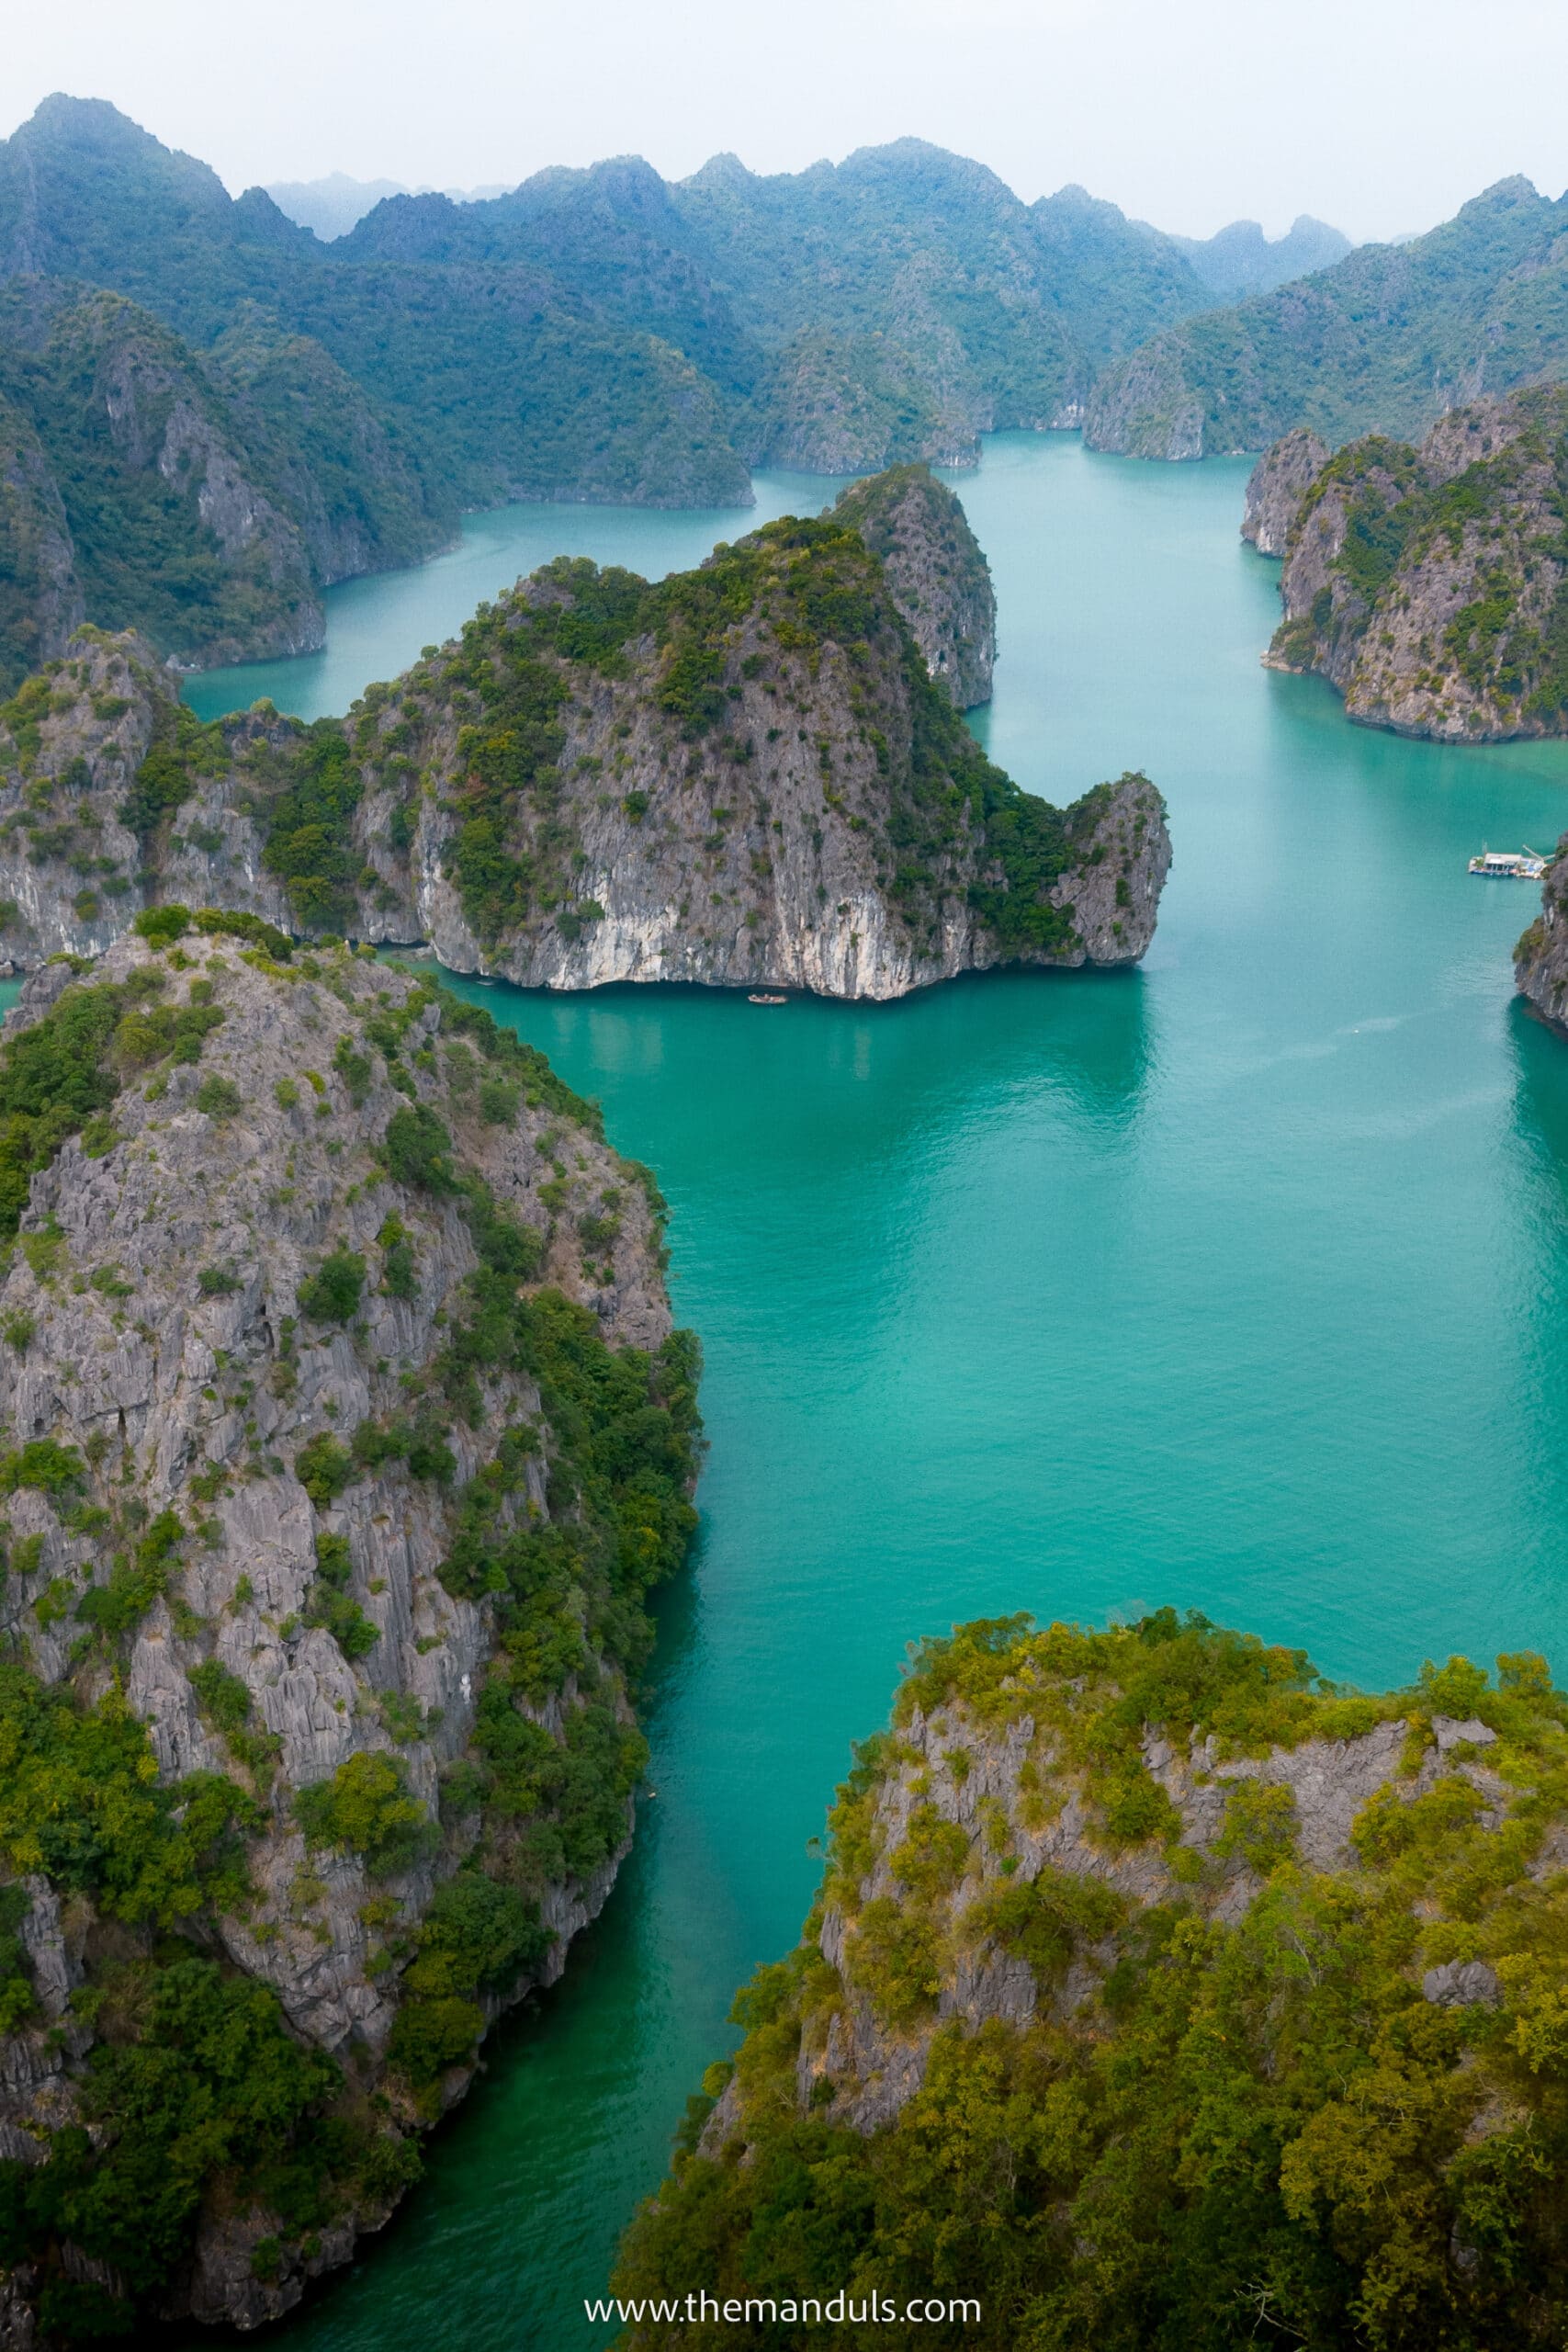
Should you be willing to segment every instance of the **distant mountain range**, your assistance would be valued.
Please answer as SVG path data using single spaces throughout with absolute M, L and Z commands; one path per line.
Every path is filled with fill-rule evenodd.
M 1313 427 L 1331 447 L 1374 430 L 1416 439 L 1438 415 L 1481 394 L 1568 374 L 1568 198 L 1550 201 L 1522 176 L 1499 182 L 1463 207 L 1454 220 L 1404 243 L 1362 246 L 1320 274 L 1193 320 L 1175 322 L 1105 370 L 1089 404 L 1085 425 L 1091 446 L 1124 454 L 1170 458 L 1260 450 L 1299 424 Z
M 290 220 L 311 231 L 321 241 L 329 242 L 342 236 L 379 202 L 400 195 L 432 193 L 426 186 L 412 191 L 405 184 L 386 179 L 364 181 L 338 172 L 307 181 L 267 183 L 265 192 Z M 469 202 L 494 198 L 508 192 L 508 184 L 499 183 L 465 189 L 449 188 L 442 192 L 454 201 Z
M 1283 238 L 1268 241 L 1259 224 L 1252 220 L 1235 220 L 1207 240 L 1173 239 L 1206 286 L 1223 299 L 1262 293 L 1289 281 L 1331 266 L 1355 250 L 1345 233 L 1307 215 L 1300 215 Z
M 744 507 L 758 464 L 855 475 L 903 461 L 973 464 L 983 431 L 1087 427 L 1097 446 L 1168 458 L 1265 444 L 1305 416 L 1331 443 L 1378 421 L 1410 433 L 1451 400 L 1568 366 L 1568 297 L 1553 243 L 1568 219 L 1522 182 L 1506 183 L 1426 239 L 1345 253 L 1338 233 L 1304 219 L 1272 244 L 1249 222 L 1201 242 L 1170 238 L 1075 187 L 1026 205 L 985 167 L 911 139 L 772 177 L 722 154 L 678 184 L 635 157 L 537 174 L 506 195 L 457 201 L 438 192 L 386 195 L 329 243 L 256 187 L 233 199 L 204 163 L 165 148 L 107 103 L 53 96 L 0 150 L 0 687 L 56 650 L 76 618 L 140 629 L 164 656 L 200 664 L 319 643 L 324 586 L 355 571 L 410 561 L 453 535 L 460 512 L 523 497 Z M 1215 295 L 1311 265 L 1316 273 L 1216 311 Z M 355 206 L 375 188 L 333 179 L 313 193 Z
M 1202 285 L 1224 299 L 1262 291 L 1330 265 L 1354 249 L 1341 231 L 1303 214 L 1281 239 L 1267 240 L 1258 222 L 1236 220 L 1206 240 L 1173 237 L 1168 241 L 1187 256 Z M 440 193 L 455 203 L 478 203 L 512 194 L 512 185 L 502 184 L 434 191 L 426 185 L 413 189 L 389 179 L 359 180 L 339 171 L 307 181 L 266 183 L 265 191 L 287 217 L 327 243 L 345 235 L 381 202 L 401 196 Z M 1077 187 L 1064 190 L 1063 195 L 1088 198 Z

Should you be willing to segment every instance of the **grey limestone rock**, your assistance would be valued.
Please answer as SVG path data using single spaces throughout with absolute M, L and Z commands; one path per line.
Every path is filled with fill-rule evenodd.
M 506 1511 L 542 1522 L 569 1504 L 548 1495 L 551 1442 L 537 1382 L 519 1369 L 486 1370 L 475 1418 L 451 1417 L 452 1481 L 440 1485 L 394 1457 L 314 1498 L 303 1483 L 302 1449 L 392 1422 L 426 1383 L 479 1260 L 460 1194 L 393 1181 L 380 1154 L 389 1118 L 412 1102 L 447 1124 L 462 1164 L 539 1240 L 541 1269 L 606 1343 L 657 1347 L 670 1331 L 655 1210 L 638 1172 L 534 1087 L 481 1114 L 477 1057 L 412 975 L 340 952 L 288 967 L 193 933 L 169 959 L 128 936 L 81 980 L 62 965 L 32 975 L 4 1032 L 11 1039 L 48 1013 L 66 987 L 149 985 L 160 1005 L 202 1004 L 220 1014 L 194 1066 L 175 1062 L 122 1087 L 98 1158 L 73 1137 L 39 1176 L 0 1289 L 0 1318 L 25 1337 L 0 1351 L 0 1418 L 11 1444 L 46 1437 L 81 1455 L 100 1521 L 133 1504 L 138 1526 L 173 1511 L 181 1534 L 177 1571 L 126 1635 L 118 1668 L 166 1784 L 194 1771 L 224 1772 L 251 1787 L 265 1824 L 248 1849 L 254 1902 L 210 1928 L 230 1963 L 275 1989 L 292 2030 L 377 2083 L 396 2007 L 401 1956 L 436 1888 L 475 1848 L 480 1819 L 450 1824 L 411 1864 L 377 1884 L 354 1851 L 308 1851 L 293 1806 L 297 1792 L 366 1752 L 391 1758 L 434 1824 L 442 1769 L 465 1755 L 498 1631 L 491 1602 L 454 1598 L 441 1579 L 458 1497 L 510 1427 L 536 1432 Z M 0 2044 L 0 2153 L 36 2161 L 53 2125 L 68 2120 L 91 2031 L 70 2019 L 92 1907 L 33 1878 L 22 1933 L 38 2017 Z M 0 1629 L 46 1685 L 85 1670 L 100 1696 L 109 1667 L 78 1667 L 81 1605 L 116 1573 L 90 1513 L 64 1522 L 44 1494 L 24 1486 L 8 1498 L 9 1539 L 41 1538 L 38 1560 L 4 1582 Z M 265 2212 L 209 2216 L 170 2312 L 248 2326 L 297 2301 L 310 2274 L 349 2257 L 355 2232 L 385 2217 L 369 2208 L 347 2216 L 265 2283 L 252 2275 L 251 2250 L 278 2227 Z M 570 1941 L 604 1904 L 632 1832 L 630 1803 L 618 1849 L 581 1877 L 558 1873 L 536 1889 L 549 1950 L 506 1997 L 558 1976 Z M 264 1770 L 233 1750 L 190 1679 L 209 1661 L 238 1679 L 274 1760 Z M 366 1278 L 352 1326 L 310 1318 L 301 1288 L 331 1248 L 357 1252 Z M 368 1643 L 351 1656 L 314 1610 L 320 1541 L 346 1545 L 349 1594 Z M 550 1741 L 564 1741 L 585 1698 L 573 1676 L 528 1712 Z M 412 1285 L 381 1283 L 389 1217 L 400 1218 L 416 1269 Z M 606 1655 L 592 1673 L 630 1725 L 623 1669 Z M 400 1060 L 382 1057 L 365 1024 L 403 1017 Z M 442 2103 L 462 2095 L 470 2062 L 446 2070 Z M 371 1894 L 396 1917 L 392 1949 Z M 345 1079 L 340 1043 L 363 1058 Z
M 1450 1962 L 1426 1971 L 1422 1980 L 1423 1996 L 1427 2002 L 1443 2007 L 1494 2006 L 1501 2000 L 1501 1989 L 1495 1970 L 1482 1962 Z
M 816 1931 L 820 1956 L 841 1980 L 844 1996 L 803 2038 L 796 2084 L 802 2108 L 820 2104 L 826 2084 L 829 2118 L 867 2132 L 886 2125 L 922 2085 L 933 2034 L 953 2024 L 972 2033 L 991 2018 L 1023 2027 L 1041 2011 L 1066 2020 L 1095 1997 L 1118 1945 L 1082 1940 L 1059 1977 L 1041 1982 L 1022 1957 L 966 1928 L 965 1917 L 982 1897 L 1007 1884 L 1024 1888 L 1050 1871 L 1097 1881 L 1134 1910 L 1177 1897 L 1229 1924 L 1240 1917 L 1262 1882 L 1244 1859 L 1216 1853 L 1231 1788 L 1250 1780 L 1291 1792 L 1291 1841 L 1307 1870 L 1326 1872 L 1357 1868 L 1350 1829 L 1363 1808 L 1385 1788 L 1410 1803 L 1456 1769 L 1492 1801 L 1482 1823 L 1495 1827 L 1504 1816 L 1491 1774 L 1455 1752 L 1491 1745 L 1496 1736 L 1481 1722 L 1437 1716 L 1425 1762 L 1405 1774 L 1406 1722 L 1384 1721 L 1349 1740 L 1308 1739 L 1258 1758 L 1223 1758 L 1213 1736 L 1177 1745 L 1152 1724 L 1144 1731 L 1143 1760 L 1181 1817 L 1180 1845 L 1204 1863 L 1199 1878 L 1179 1877 L 1160 1844 L 1108 1847 L 1074 1772 L 1056 1770 L 1053 1743 L 1026 1712 L 994 1726 L 977 1725 L 952 1705 L 900 1724 L 897 1753 L 879 1788 L 873 1840 L 878 1858 L 859 1890 L 861 1905 L 903 1896 L 895 1859 L 919 1809 L 931 1806 L 970 1840 L 967 1863 L 944 1903 L 947 1960 L 935 2008 L 927 2019 L 897 2031 L 883 2021 L 856 1981 L 853 1919 L 829 1902 Z M 1497 1978 L 1484 1964 L 1453 1962 L 1426 1972 L 1424 1997 L 1440 2005 L 1496 2000 Z M 712 2154 L 744 2125 L 735 2098 L 708 2123 L 704 2147 Z M 1051 1785 L 1051 1804 L 1042 1808 L 1022 1784 L 1027 1764 L 1035 1788 Z
M 990 700 L 996 650 L 996 602 L 987 563 L 957 498 L 922 465 L 894 468 L 840 494 L 834 518 L 852 525 L 883 564 L 893 596 L 926 661 L 929 674 L 945 688 L 957 708 L 969 708 Z
M 1289 533 L 1306 492 L 1331 455 L 1327 447 L 1310 428 L 1298 428 L 1275 444 L 1258 461 L 1247 481 L 1241 536 L 1265 556 L 1283 558 Z

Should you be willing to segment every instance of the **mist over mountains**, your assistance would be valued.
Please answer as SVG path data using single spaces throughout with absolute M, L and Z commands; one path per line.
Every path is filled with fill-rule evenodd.
M 1303 214 L 1281 238 L 1269 241 L 1258 221 L 1238 219 L 1205 240 L 1176 237 L 1169 240 L 1186 254 L 1202 283 L 1222 297 L 1265 291 L 1289 279 L 1331 265 L 1354 248 L 1341 231 Z M 438 191 L 386 179 L 360 180 L 336 171 L 311 180 L 265 183 L 265 191 L 288 217 L 328 243 L 346 234 L 381 202 L 402 196 L 440 193 L 455 203 L 477 203 L 514 193 L 512 187 L 499 185 Z
M 330 242 L 348 232 L 357 220 L 382 200 L 402 195 L 432 193 L 426 186 L 412 191 L 404 183 L 380 178 L 365 182 L 336 171 L 310 180 L 266 183 L 265 191 L 288 219 L 311 231 L 321 242 Z M 451 188 L 440 192 L 459 202 L 480 201 L 508 193 L 507 184 L 498 183 L 464 189 Z

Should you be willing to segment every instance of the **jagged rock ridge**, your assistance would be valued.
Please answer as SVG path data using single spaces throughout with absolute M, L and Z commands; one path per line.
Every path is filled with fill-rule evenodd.
M 1310 426 L 1332 446 L 1376 431 L 1416 437 L 1454 406 L 1562 374 L 1568 358 L 1568 199 L 1549 200 L 1520 176 L 1487 188 L 1440 227 L 1401 245 L 1362 245 L 1328 268 L 1190 321 L 1177 321 L 1107 365 L 1094 384 L 1084 422 L 1089 447 L 1152 458 L 1183 459 L 1265 449 L 1297 426 Z

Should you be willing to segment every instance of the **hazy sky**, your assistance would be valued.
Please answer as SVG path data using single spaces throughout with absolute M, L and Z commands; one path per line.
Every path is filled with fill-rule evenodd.
M 782 171 L 909 132 L 984 160 L 1027 199 L 1073 180 L 1169 230 L 1203 235 L 1235 216 L 1259 217 L 1272 235 L 1304 209 L 1368 239 L 1429 227 L 1493 179 L 1521 171 L 1555 198 L 1568 182 L 1568 6 L 1555 0 L 76 0 L 69 9 L 12 3 L 0 64 L 0 128 L 8 130 L 52 89 L 109 98 L 164 140 L 209 160 L 231 187 L 344 172 L 438 185 L 513 182 L 543 165 L 638 151 L 671 177 L 729 148 L 755 170 Z

